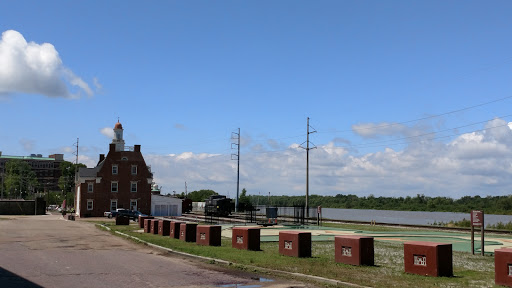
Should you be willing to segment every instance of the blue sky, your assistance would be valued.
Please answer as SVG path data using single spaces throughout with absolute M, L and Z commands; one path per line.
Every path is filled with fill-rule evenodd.
M 309 137 L 318 148 L 310 151 L 310 193 L 327 195 L 344 194 L 391 196 L 417 195 L 461 197 L 465 195 L 508 195 L 512 177 L 512 134 L 507 124 L 511 121 L 512 27 L 511 1 L 141 1 L 5 1 L 0 4 L 0 123 L 0 150 L 5 155 L 19 155 L 64 153 L 66 159 L 73 160 L 73 144 L 80 138 L 80 161 L 92 167 L 101 153 L 107 153 L 110 133 L 119 116 L 124 128 L 127 145 L 139 144 L 164 192 L 183 191 L 186 180 L 189 190 L 210 189 L 233 197 L 236 192 L 236 162 L 231 160 L 230 133 L 241 128 L 241 185 L 251 194 L 302 195 L 305 190 L 305 151 L 296 147 L 306 140 L 306 118 L 317 132 Z

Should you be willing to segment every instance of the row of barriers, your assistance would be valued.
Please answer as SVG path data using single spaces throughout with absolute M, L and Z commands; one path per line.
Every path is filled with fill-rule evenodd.
M 416 241 L 404 242 L 404 272 L 409 273 L 435 277 L 453 277 L 452 244 Z M 144 232 L 166 236 L 188 242 L 195 242 L 199 245 L 214 246 L 221 246 L 221 226 L 215 225 L 201 225 L 165 219 L 156 219 L 151 216 L 139 216 L 139 227 L 144 229 Z M 359 265 L 374 266 L 374 237 L 362 236 L 335 236 L 334 242 L 335 248 L 335 262 L 359 266 Z M 310 232 L 290 231 L 279 231 L 279 253 L 286 256 L 297 257 L 312 257 L 312 240 Z M 238 249 L 260 251 L 260 227 L 232 227 L 232 247 Z M 495 284 L 512 287 L 512 249 L 504 248 L 495 251 Z

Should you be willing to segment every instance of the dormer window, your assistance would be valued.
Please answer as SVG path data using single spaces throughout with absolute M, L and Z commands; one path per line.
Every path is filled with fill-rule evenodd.
M 117 175 L 118 173 L 118 165 L 116 164 L 114 165 L 112 165 L 112 175 Z

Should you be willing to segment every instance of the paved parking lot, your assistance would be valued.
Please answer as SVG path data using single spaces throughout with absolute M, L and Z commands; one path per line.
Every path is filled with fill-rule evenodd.
M 180 256 L 163 253 L 112 235 L 97 228 L 91 223 L 83 221 L 68 221 L 59 215 L 45 215 L 43 216 L 0 216 L 0 287 L 112 287 L 313 287 L 303 284 L 274 279 L 270 282 L 262 282 L 260 276 L 233 270 L 216 265 L 211 265 Z

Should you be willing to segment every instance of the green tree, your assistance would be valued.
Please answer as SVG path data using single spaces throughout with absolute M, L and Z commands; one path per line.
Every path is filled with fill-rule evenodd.
M 10 160 L 6 163 L 5 172 L 5 180 L 4 180 L 6 195 L 10 198 L 21 198 L 26 199 L 27 197 L 31 197 L 33 193 L 39 186 L 35 173 L 32 171 L 31 167 L 28 163 L 21 160 Z
M 247 194 L 247 190 L 244 188 L 243 188 L 241 193 L 239 196 L 238 207 L 238 211 L 242 212 L 247 210 L 251 210 L 253 207 L 251 203 L 251 199 L 245 194 Z
M 79 169 L 81 167 L 86 168 L 87 166 L 81 163 L 77 164 L 72 163 L 67 161 L 60 163 L 61 175 L 58 182 L 59 187 L 63 193 L 68 205 L 72 205 L 74 198 L 74 190 L 73 192 L 75 181 L 75 174 Z
M 187 198 L 192 200 L 194 202 L 202 202 L 206 199 L 213 195 L 218 195 L 218 193 L 212 190 L 209 190 L 204 189 L 197 191 L 193 191 L 189 193 L 188 192 Z M 184 193 L 182 193 L 183 195 L 184 197 Z

